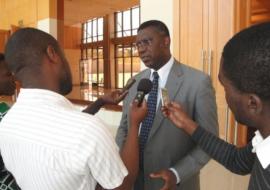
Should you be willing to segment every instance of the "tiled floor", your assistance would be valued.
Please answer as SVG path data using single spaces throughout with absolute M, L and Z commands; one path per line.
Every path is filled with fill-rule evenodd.
M 68 98 L 73 99 L 77 99 L 89 101 L 95 101 L 97 98 L 98 97 L 105 94 L 106 93 L 110 92 L 115 89 L 105 89 L 101 87 L 97 88 L 99 87 L 86 86 L 82 86 L 74 85 L 71 93 L 67 95 Z
M 243 176 L 237 175 L 232 173 L 226 169 L 221 165 L 212 159 L 201 171 L 201 190 L 247 190 L 249 178 L 249 175 L 245 176 Z

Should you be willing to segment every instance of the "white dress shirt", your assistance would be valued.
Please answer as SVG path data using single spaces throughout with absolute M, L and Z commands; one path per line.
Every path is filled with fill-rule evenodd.
M 174 58 L 172 56 L 169 61 L 162 67 L 157 71 L 158 75 L 159 75 L 159 79 L 158 83 L 159 85 L 157 101 L 157 106 L 156 108 L 157 110 L 161 99 L 161 88 L 164 88 L 166 84 L 168 77 L 170 71 L 172 67 L 174 62 Z M 152 68 L 151 71 L 150 80 L 153 81 L 154 75 L 153 77 L 153 72 L 155 72 L 154 68 L 153 70 Z M 146 96 L 146 100 L 148 97 L 149 96 Z
M 28 190 L 94 190 L 97 182 L 102 185 L 105 189 L 112 189 L 118 187 L 122 183 L 127 171 L 119 155 L 117 146 L 112 136 L 104 124 L 99 119 L 94 116 L 81 112 L 75 108 L 71 102 L 61 95 L 51 91 L 39 89 L 21 89 L 17 101 L 8 112 L 0 124 L 0 143 L 1 153 L 6 167 L 14 176 L 21 189 Z
M 256 153 L 257 156 L 263 168 L 266 169 L 270 164 L 270 136 L 264 139 L 263 138 L 259 131 L 257 130 L 255 133 L 255 135 L 252 140 L 253 149 L 252 152 Z
M 161 88 L 165 88 L 165 86 L 167 82 L 168 76 L 172 67 L 174 63 L 174 59 L 172 55 L 168 62 L 157 71 L 157 72 L 159 76 L 159 87 L 158 91 L 157 104 L 156 109 L 158 109 L 160 103 L 161 97 Z M 174 174 L 176 176 L 177 184 L 180 182 L 180 178 L 177 172 L 174 168 L 170 168 L 170 169 Z M 150 80 L 153 81 L 154 77 L 153 74 L 155 71 L 156 70 L 152 69 L 151 70 Z M 147 100 L 148 96 L 148 94 L 146 97 Z

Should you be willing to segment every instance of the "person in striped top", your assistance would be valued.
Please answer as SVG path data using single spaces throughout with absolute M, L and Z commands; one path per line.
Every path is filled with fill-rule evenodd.
M 15 92 L 15 87 L 16 87 L 14 78 L 9 70 L 8 71 L 7 65 L 4 59 L 4 54 L 0 53 L 0 95 L 9 96 L 13 95 Z M 20 189 L 17 184 L 12 174 L 8 171 L 7 171 L 5 167 L 1 155 L 0 157 L 0 190 L 18 190 Z M 5 115 L 8 111 L 9 109 L 9 105 L 5 102 L 0 102 L 0 122 Z
M 64 96 L 72 90 L 72 79 L 69 65 L 57 41 L 49 34 L 34 28 L 24 28 L 15 32 L 8 40 L 5 51 L 6 60 L 10 69 L 22 86 L 16 102 L 8 112 L 0 124 L 0 149 L 6 167 L 14 176 L 19 186 L 24 190 L 94 190 L 98 182 L 105 189 L 116 189 L 125 190 L 132 189 L 138 170 L 138 132 L 139 124 L 147 113 L 146 101 L 139 108 L 135 102 L 130 106 L 130 120 L 131 126 L 124 147 L 119 151 L 112 136 L 103 122 L 93 115 L 81 112 Z
M 257 129 L 255 136 L 246 146 L 239 148 L 228 143 L 222 140 L 210 133 L 190 119 L 183 109 L 178 103 L 174 102 L 163 108 L 163 112 L 177 127 L 182 129 L 187 132 L 200 147 L 213 158 L 234 173 L 242 175 L 251 174 L 248 190 L 270 190 L 270 96 L 270 23 L 263 23 L 251 27 L 244 30 L 233 36 L 225 46 L 222 55 L 219 73 L 218 77 L 224 88 L 226 100 L 237 121 L 242 124 Z

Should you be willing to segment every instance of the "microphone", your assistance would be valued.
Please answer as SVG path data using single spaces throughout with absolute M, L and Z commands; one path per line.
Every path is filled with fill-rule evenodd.
M 138 85 L 137 89 L 137 93 L 134 99 L 134 101 L 137 101 L 138 102 L 138 106 L 140 106 L 143 100 L 145 95 L 149 93 L 151 90 L 153 85 L 152 84 L 152 83 L 149 79 L 145 78 L 143 79 L 141 79 Z

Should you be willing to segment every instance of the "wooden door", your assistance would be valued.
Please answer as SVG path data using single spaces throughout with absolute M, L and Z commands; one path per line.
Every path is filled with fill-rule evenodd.
M 220 136 L 230 142 L 239 143 L 238 135 L 247 137 L 245 131 L 237 135 L 235 132 L 242 128 L 235 121 L 227 106 L 225 99 L 223 87 L 221 85 L 218 80 L 219 64 L 223 48 L 226 42 L 239 30 L 247 26 L 248 4 L 249 0 L 199 0 L 195 3 L 190 0 L 175 0 L 174 11 L 174 53 L 181 62 L 189 65 L 195 68 L 202 70 L 210 75 L 216 92 L 216 98 L 218 109 L 218 115 Z
M 179 37 L 178 41 L 173 42 L 175 48 L 174 54 L 179 57 L 175 57 L 183 63 L 191 66 L 198 69 L 202 70 L 203 59 L 202 55 L 203 45 L 203 31 L 204 33 L 203 24 L 203 0 L 199 0 L 193 3 L 189 0 L 179 0 L 181 1 L 176 0 L 175 10 L 179 14 L 174 17 L 175 21 L 174 22 L 175 30 L 179 30 L 179 34 L 175 35 Z

